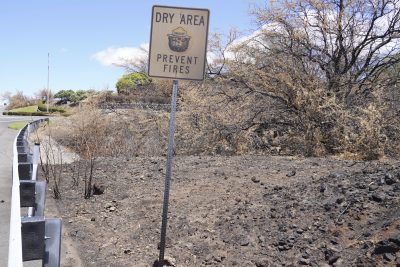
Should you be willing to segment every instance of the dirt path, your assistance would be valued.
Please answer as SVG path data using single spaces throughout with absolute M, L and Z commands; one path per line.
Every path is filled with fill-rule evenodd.
M 61 266 L 66 267 L 82 267 L 84 266 L 80 258 L 80 255 L 76 249 L 76 245 L 69 236 L 68 224 L 63 220 L 62 233 L 61 256 Z M 56 203 L 56 200 L 51 197 L 47 197 L 46 208 L 46 217 L 59 217 L 59 214 Z M 51 191 L 48 191 L 47 195 L 52 195 Z

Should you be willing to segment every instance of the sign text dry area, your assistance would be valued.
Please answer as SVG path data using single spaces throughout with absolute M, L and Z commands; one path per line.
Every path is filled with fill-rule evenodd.
M 161 6 L 153 6 L 149 60 L 149 76 L 153 77 L 177 79 L 198 80 L 203 80 L 205 68 L 209 17 L 209 10 L 205 9 L 184 8 Z

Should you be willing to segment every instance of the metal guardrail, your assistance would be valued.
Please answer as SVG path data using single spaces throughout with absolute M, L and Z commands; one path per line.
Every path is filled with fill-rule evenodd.
M 37 260 L 42 260 L 42 266 L 47 267 L 60 267 L 61 238 L 61 219 L 57 218 L 44 218 L 45 193 L 47 185 L 46 182 L 37 181 L 37 172 L 39 160 L 40 144 L 35 144 L 32 155 L 28 140 L 29 133 L 35 131 L 44 118 L 33 122 L 21 129 L 14 141 L 13 154 L 13 176 L 11 206 L 9 247 L 8 267 L 22 267 L 24 261 Z M 21 207 L 29 207 L 27 215 L 21 215 Z

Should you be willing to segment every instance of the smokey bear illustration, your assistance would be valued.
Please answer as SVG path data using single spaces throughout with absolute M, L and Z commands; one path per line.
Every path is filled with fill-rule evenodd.
M 189 42 L 191 37 L 187 34 L 186 30 L 181 27 L 177 27 L 179 28 L 174 29 L 171 34 L 168 34 L 168 41 L 169 47 L 172 51 L 177 52 L 183 52 L 187 50 L 189 45 Z

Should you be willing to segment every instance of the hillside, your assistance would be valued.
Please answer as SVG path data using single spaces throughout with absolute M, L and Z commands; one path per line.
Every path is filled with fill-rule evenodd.
M 316 266 L 395 266 L 400 264 L 400 182 L 400 164 L 392 161 L 382 162 L 346 161 L 318 158 L 247 156 L 224 157 L 202 156 L 181 156 L 176 158 L 174 164 L 166 256 L 176 266 L 295 266 L 303 265 Z M 78 163 L 63 166 L 62 199 L 56 202 L 65 225 L 64 233 L 75 241 L 85 266 L 150 266 L 159 257 L 157 248 L 161 218 L 163 182 L 165 171 L 165 157 L 136 157 L 130 158 L 101 158 L 96 168 L 96 185 L 105 189 L 103 194 L 84 200 L 82 186 L 72 186 L 73 179 L 77 179 Z

